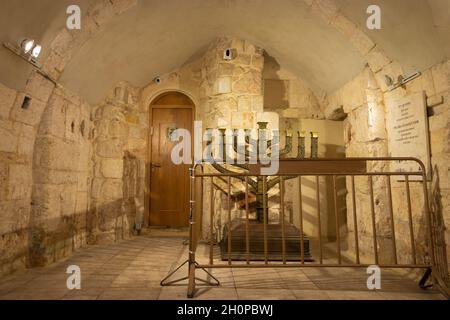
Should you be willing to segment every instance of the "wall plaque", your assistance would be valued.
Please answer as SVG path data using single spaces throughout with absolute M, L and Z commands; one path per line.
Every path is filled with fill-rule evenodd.
M 428 179 L 431 175 L 431 166 L 428 122 L 425 95 L 422 91 L 422 93 L 411 95 L 397 100 L 393 100 L 387 103 L 387 127 L 389 152 L 392 157 L 414 157 L 419 159 L 424 163 L 427 173 Z M 397 172 L 401 172 L 422 171 L 416 162 L 396 162 L 390 169 Z M 416 176 L 411 176 L 410 180 L 421 181 L 423 178 Z

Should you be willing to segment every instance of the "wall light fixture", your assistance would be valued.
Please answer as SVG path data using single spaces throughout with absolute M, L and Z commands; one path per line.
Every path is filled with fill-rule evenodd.
M 35 44 L 34 40 L 26 39 L 25 39 L 20 42 L 20 46 L 25 54 L 31 53 L 29 52 L 34 48 Z
M 39 56 L 42 50 L 42 46 L 35 42 L 35 40 L 27 38 L 23 38 L 18 41 L 18 45 L 14 45 L 10 43 L 3 43 L 4 47 L 8 49 L 17 55 L 21 57 L 37 67 L 36 63 Z
M 42 50 L 42 46 L 38 44 L 32 39 L 22 38 L 16 45 L 12 44 L 8 42 L 3 42 L 3 47 L 7 49 L 30 64 L 38 70 L 36 71 L 52 82 L 57 86 L 59 86 L 58 82 L 45 72 L 41 68 L 38 64 L 37 60 L 40 55 Z

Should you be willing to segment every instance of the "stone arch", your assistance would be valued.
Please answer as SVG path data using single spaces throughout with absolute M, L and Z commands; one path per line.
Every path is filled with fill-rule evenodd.
M 138 0 L 123 0 L 107 1 L 99 0 L 89 7 L 88 11 L 83 17 L 83 28 L 74 32 L 63 28 L 58 32 L 50 46 L 50 52 L 46 60 L 43 65 L 43 70 L 55 79 L 59 78 L 68 64 L 76 53 L 76 51 L 97 34 L 103 27 L 116 18 L 132 9 L 138 4 Z M 342 34 L 367 62 L 372 71 L 376 72 L 385 66 L 390 65 L 393 61 L 384 51 L 381 47 L 377 44 L 357 25 L 340 12 L 336 4 L 331 0 L 304 0 L 311 13 L 323 20 L 330 26 Z M 397 63 L 390 68 L 396 71 L 401 67 Z
M 144 97 L 144 105 L 150 107 L 153 105 L 156 100 L 167 94 L 176 93 L 182 94 L 188 98 L 192 103 L 194 107 L 198 105 L 196 97 L 191 92 L 172 86 L 170 86 L 170 87 L 158 90 L 148 94 L 148 96 Z M 196 109 L 198 108 L 193 108 Z
M 375 43 L 358 25 L 354 23 L 342 13 L 341 13 L 336 4 L 333 0 L 302 0 L 308 4 L 312 13 L 317 15 L 345 37 L 349 42 L 361 55 L 367 61 L 367 65 L 374 74 L 381 70 L 384 67 L 389 66 L 389 72 L 397 71 L 401 70 L 401 66 L 395 61 L 388 56 L 381 46 Z M 385 87 L 384 83 L 380 77 L 375 77 L 379 87 Z M 393 74 L 393 76 L 397 76 L 399 74 Z
M 55 79 L 58 79 L 73 56 L 78 49 L 98 32 L 102 26 L 106 24 L 116 17 L 121 15 L 137 5 L 138 0 L 118 0 L 110 1 L 98 0 L 89 7 L 87 13 L 83 14 L 82 23 L 82 29 L 74 31 L 69 31 L 64 26 L 56 35 L 50 46 L 50 52 L 42 67 L 43 71 L 47 73 Z

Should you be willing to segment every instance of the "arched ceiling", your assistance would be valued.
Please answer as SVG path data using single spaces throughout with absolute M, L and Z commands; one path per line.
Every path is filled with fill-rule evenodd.
M 103 91 L 111 86 L 110 79 L 126 79 L 139 86 L 144 85 L 158 75 L 175 69 L 197 52 L 205 48 L 214 38 L 225 35 L 234 36 L 247 40 L 265 49 L 283 65 L 302 76 L 316 89 L 332 90 L 339 87 L 363 68 L 364 60 L 342 35 L 320 19 L 311 15 L 303 1 L 242 1 L 202 0 L 176 1 L 159 0 L 155 1 L 142 1 L 138 7 L 118 18 L 81 49 L 65 72 L 62 78 L 63 83 L 76 86 L 77 90 L 86 94 L 90 100 L 98 99 L 97 92 L 86 86 L 97 81 L 96 87 Z
M 206 48 L 213 39 L 219 36 L 233 36 L 245 39 L 263 48 L 283 66 L 299 76 L 315 90 L 330 92 L 340 87 L 355 76 L 365 65 L 365 60 L 346 38 L 309 9 L 303 0 L 188 0 L 140 0 L 137 6 L 108 23 L 76 52 L 59 80 L 67 87 L 93 103 L 100 101 L 111 87 L 121 80 L 126 80 L 137 86 L 144 86 L 157 76 L 175 69 Z M 344 15 L 363 28 L 364 32 L 390 56 L 402 64 L 405 70 L 423 69 L 450 56 L 449 40 L 449 0 L 335 0 Z M 12 41 L 21 36 L 32 36 L 46 46 L 56 36 L 56 31 L 65 25 L 65 10 L 68 4 L 79 3 L 84 11 L 93 0 L 72 1 L 68 0 L 2 0 L 0 4 L 0 41 Z M 0 54 L 0 81 L 17 86 L 23 76 L 25 68 L 2 48 Z M 378 4 L 382 9 L 382 31 L 372 31 L 365 29 L 366 9 L 369 4 Z
M 366 24 L 367 15 L 361 14 L 365 12 L 369 4 L 376 4 L 380 6 L 382 17 L 382 26 L 381 30 L 366 31 L 372 40 L 383 48 L 389 57 L 400 63 L 407 72 L 420 71 L 450 56 L 450 0 L 382 0 L 372 1 L 350 0 L 335 0 L 343 14 L 363 29 Z

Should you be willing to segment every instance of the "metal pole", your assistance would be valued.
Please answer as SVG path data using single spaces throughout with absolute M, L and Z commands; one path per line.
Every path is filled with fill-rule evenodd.
M 189 224 L 189 250 L 188 269 L 189 267 L 188 275 L 189 279 L 188 288 L 188 298 L 193 298 L 195 291 L 195 268 L 196 270 L 195 260 L 194 234 L 195 217 L 194 219 L 195 194 L 194 190 L 195 186 L 195 167 L 189 169 L 190 175 L 190 201 Z

